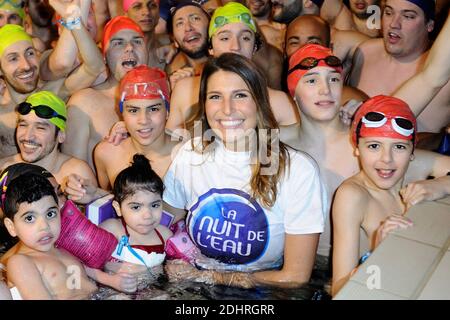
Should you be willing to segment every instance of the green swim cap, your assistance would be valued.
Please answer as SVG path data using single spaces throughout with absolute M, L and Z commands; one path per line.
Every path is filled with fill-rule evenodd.
M 0 58 L 2 57 L 5 50 L 10 46 L 20 41 L 28 41 L 32 43 L 32 39 L 30 35 L 27 34 L 22 26 L 11 24 L 7 24 L 0 28 Z
M 256 25 L 254 21 L 253 17 L 249 9 L 240 3 L 234 2 L 229 2 L 224 6 L 220 7 L 215 10 L 213 15 L 210 21 L 209 29 L 208 33 L 210 38 L 216 33 L 218 29 L 227 24 L 241 22 L 247 25 L 252 31 L 256 33 Z
M 0 0 L 0 10 L 10 11 L 15 13 L 19 15 L 22 19 L 25 17 L 25 12 L 23 8 L 25 3 L 21 0 Z
M 67 118 L 67 113 L 66 106 L 63 100 L 53 93 L 48 91 L 40 91 L 31 95 L 24 101 L 30 104 L 34 107 L 40 105 L 44 105 L 49 107 L 53 110 L 59 115 Z M 62 119 L 55 117 L 48 120 L 52 123 L 62 131 L 65 131 L 66 126 L 66 122 Z

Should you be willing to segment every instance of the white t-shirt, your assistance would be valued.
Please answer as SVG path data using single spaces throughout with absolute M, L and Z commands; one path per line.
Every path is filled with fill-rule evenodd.
M 250 153 L 229 151 L 218 141 L 208 147 L 208 152 L 202 154 L 192 149 L 190 140 L 179 150 L 164 179 L 165 187 L 163 200 L 173 207 L 188 210 L 186 222 L 189 235 L 204 255 L 219 261 L 215 264 L 206 262 L 202 267 L 227 270 L 252 271 L 276 268 L 282 266 L 283 258 L 285 234 L 310 234 L 323 232 L 326 203 L 326 194 L 323 189 L 317 165 L 311 158 L 302 153 L 289 149 L 290 167 L 285 170 L 285 175 L 278 184 L 278 191 L 276 201 L 273 207 L 267 209 L 250 196 L 251 160 Z

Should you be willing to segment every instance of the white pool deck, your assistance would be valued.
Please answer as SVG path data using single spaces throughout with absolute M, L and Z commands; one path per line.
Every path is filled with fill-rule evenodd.
M 388 236 L 350 279 L 334 298 L 336 300 L 385 300 L 450 299 L 450 197 L 432 202 L 425 202 L 411 208 L 406 215 L 415 223 L 412 228 L 396 231 Z

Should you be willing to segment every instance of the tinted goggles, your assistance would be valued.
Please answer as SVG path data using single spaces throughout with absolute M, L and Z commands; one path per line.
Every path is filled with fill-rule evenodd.
M 327 65 L 333 68 L 337 68 L 342 67 L 342 63 L 340 59 L 338 57 L 334 56 L 327 56 L 327 57 L 319 59 L 312 57 L 308 57 L 304 59 L 298 64 L 288 71 L 288 75 L 289 74 L 297 70 L 308 70 L 318 66 L 318 65 L 320 61 L 324 61 Z
M 16 110 L 19 114 L 23 115 L 27 115 L 28 114 L 33 110 L 37 116 L 41 118 L 46 119 L 58 118 L 64 120 L 62 121 L 66 121 L 66 117 L 60 115 L 50 107 L 45 105 L 41 105 L 33 106 L 30 103 L 26 102 L 22 102 L 17 106 Z

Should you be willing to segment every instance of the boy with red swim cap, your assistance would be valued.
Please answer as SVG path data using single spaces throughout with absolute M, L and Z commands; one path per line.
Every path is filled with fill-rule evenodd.
M 358 265 L 358 261 L 363 262 L 383 239 L 393 230 L 407 228 L 413 225 L 413 221 L 403 216 L 410 207 L 424 200 L 429 201 L 438 199 L 450 194 L 450 157 L 426 158 L 433 153 L 414 149 L 417 142 L 417 126 L 416 119 L 406 103 L 399 99 L 380 95 L 367 100 L 356 112 L 351 128 L 351 135 L 356 154 L 360 160 L 361 171 L 343 182 L 336 192 L 332 210 L 334 239 L 333 246 L 333 296 L 343 286 Z M 407 184 L 416 173 L 423 170 L 425 166 L 432 166 L 436 178 Z M 367 234 L 367 243 L 360 243 L 360 228 Z M 360 252 L 367 252 L 360 261 L 359 256 Z
M 152 161 L 152 167 L 159 176 L 163 177 L 171 162 L 171 152 L 177 141 L 171 141 L 171 136 L 165 133 L 165 126 L 168 115 L 169 99 L 170 99 L 166 74 L 162 71 L 156 68 L 140 65 L 126 74 L 119 85 L 119 106 L 129 137 L 116 146 L 104 140 L 96 147 L 94 155 L 98 179 L 101 187 L 106 190 L 111 189 L 118 173 L 129 166 L 134 154 L 138 153 L 143 154 Z
M 63 146 L 63 152 L 86 161 L 94 168 L 92 155 L 95 145 L 101 141 L 102 137 L 106 136 L 111 128 L 119 119 L 117 108 L 117 93 L 120 81 L 126 73 L 138 65 L 145 64 L 148 60 L 148 52 L 143 33 L 139 26 L 130 19 L 123 16 L 117 16 L 109 21 L 104 30 L 102 45 L 103 55 L 109 70 L 108 79 L 104 82 L 94 87 L 78 91 L 68 101 L 67 139 Z

